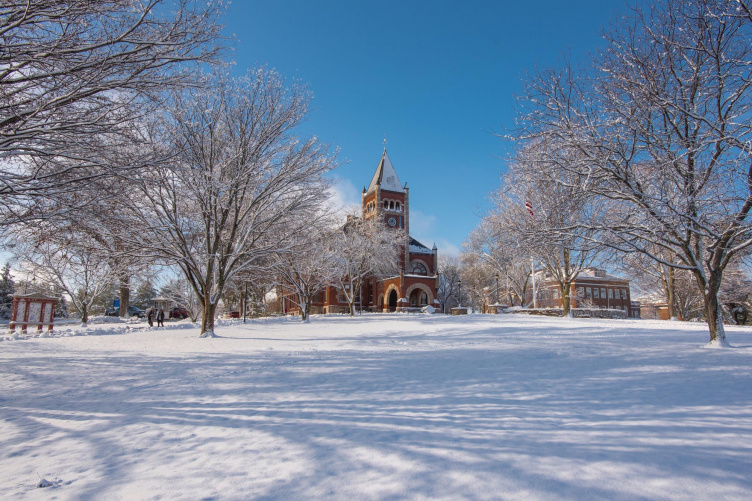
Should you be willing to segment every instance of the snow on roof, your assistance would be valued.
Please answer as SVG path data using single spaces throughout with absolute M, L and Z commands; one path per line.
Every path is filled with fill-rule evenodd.
M 383 190 L 401 193 L 404 193 L 404 189 L 389 158 L 385 148 L 381 158 L 381 159 L 367 191 L 369 193 L 375 190 L 378 185 Z
M 581 270 L 574 282 L 578 284 L 582 283 L 605 282 L 613 282 L 625 284 L 629 284 L 631 279 L 609 275 L 604 270 L 591 268 Z M 536 276 L 545 281 L 553 280 L 553 278 L 545 269 L 538 269 L 536 272 Z
M 433 250 L 427 247 L 418 241 L 411 237 L 410 238 L 410 244 L 409 249 L 410 253 L 425 254 L 433 254 Z
M 580 273 L 577 277 L 576 282 L 618 282 L 629 283 L 630 280 L 623 278 L 609 275 L 601 276 L 594 276 Z
M 30 293 L 26 294 L 9 294 L 10 297 L 22 299 L 30 299 L 51 300 L 60 300 L 60 298 L 50 296 L 40 293 Z
M 580 272 L 579 276 L 585 277 L 589 279 L 593 279 L 613 281 L 619 281 L 628 282 L 631 280 L 621 277 L 619 277 L 607 274 L 605 270 L 597 268 L 586 268 Z

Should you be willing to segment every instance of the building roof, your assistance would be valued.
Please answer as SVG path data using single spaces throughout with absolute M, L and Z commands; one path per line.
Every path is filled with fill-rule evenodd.
M 30 299 L 51 300 L 60 300 L 60 298 L 50 296 L 40 293 L 29 293 L 27 294 L 10 294 L 9 296 L 14 298 L 25 299 Z
M 370 184 L 367 190 L 367 193 L 374 192 L 377 186 L 384 190 L 400 193 L 404 193 L 405 191 L 388 156 L 385 148 L 378 166 Z
M 605 270 L 592 267 L 583 269 L 579 274 L 578 277 L 593 279 L 593 278 L 598 279 L 614 281 L 619 281 L 628 282 L 631 280 L 624 278 L 615 276 L 607 274 Z
M 410 236 L 410 248 L 409 246 L 410 253 L 423 254 L 433 254 L 433 250 L 427 247 L 415 239 Z
M 629 284 L 631 280 L 607 274 L 604 270 L 593 268 L 587 268 L 580 271 L 577 277 L 573 282 L 574 284 L 606 282 L 612 283 Z M 536 277 L 540 277 L 546 284 L 554 279 L 545 269 L 538 269 L 536 272 Z

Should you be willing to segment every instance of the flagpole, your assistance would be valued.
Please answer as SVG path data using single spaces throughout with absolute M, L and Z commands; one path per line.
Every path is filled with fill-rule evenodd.
M 531 257 L 531 269 L 533 296 L 533 305 L 534 309 L 537 309 L 536 286 L 535 275 L 534 261 L 534 257 Z
M 535 276 L 535 271 L 534 256 L 531 256 L 531 274 L 532 278 L 533 298 L 533 305 L 534 309 L 537 309 L 536 285 Z M 526 197 L 525 202 L 525 207 L 532 220 L 534 218 L 533 205 L 529 198 Z

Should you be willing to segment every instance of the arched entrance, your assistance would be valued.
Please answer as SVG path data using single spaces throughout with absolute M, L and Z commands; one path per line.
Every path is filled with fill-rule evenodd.
M 413 290 L 409 297 L 409 305 L 412 307 L 420 307 L 428 305 L 428 296 L 426 292 L 421 289 L 417 288 Z
M 426 284 L 417 283 L 409 287 L 406 292 L 406 295 L 408 299 L 408 303 L 410 307 L 421 307 L 429 305 L 432 305 L 434 298 L 431 290 Z
M 389 293 L 388 302 L 388 308 L 389 312 L 393 312 L 396 311 L 398 298 L 399 300 L 398 294 L 396 289 L 391 289 L 393 290 Z

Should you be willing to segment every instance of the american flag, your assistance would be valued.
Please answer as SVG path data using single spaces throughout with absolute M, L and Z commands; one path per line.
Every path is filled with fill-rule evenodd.
M 531 217 L 534 217 L 533 207 L 532 202 L 528 199 L 526 199 L 525 204 L 525 206 L 527 210 Z

